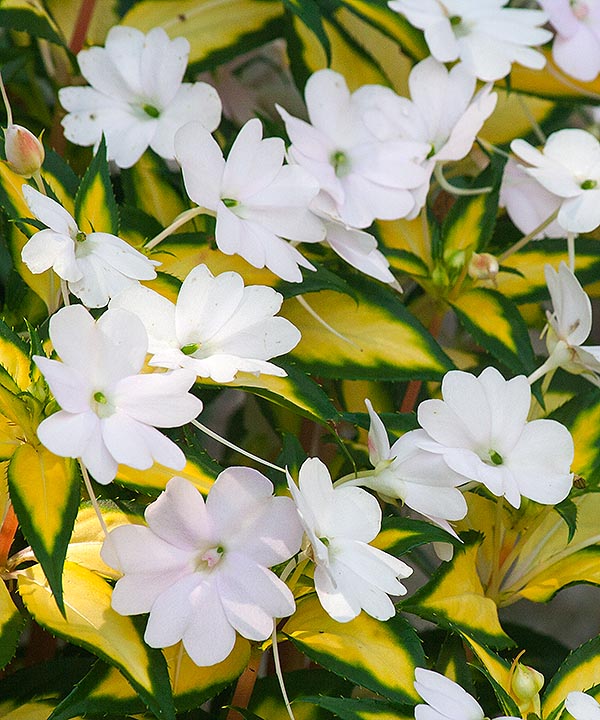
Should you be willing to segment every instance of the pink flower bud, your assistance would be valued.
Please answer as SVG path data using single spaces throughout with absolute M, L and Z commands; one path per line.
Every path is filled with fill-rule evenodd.
M 10 124 L 4 131 L 5 137 L 5 147 L 6 157 L 13 171 L 25 178 L 29 178 L 39 171 L 45 159 L 45 153 L 44 148 L 40 140 L 30 131 L 22 126 L 14 124 Z
M 490 280 L 494 281 L 499 271 L 499 264 L 497 259 L 492 255 L 488 253 L 473 253 L 469 264 L 468 273 L 471 278 L 479 280 Z

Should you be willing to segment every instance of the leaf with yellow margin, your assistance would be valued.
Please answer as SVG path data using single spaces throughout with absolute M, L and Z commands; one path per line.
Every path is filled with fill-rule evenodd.
M 600 637 L 595 637 L 573 651 L 565 660 L 549 683 L 542 697 L 543 718 L 547 718 L 552 713 L 558 710 L 568 694 L 574 691 L 587 691 L 592 690 L 589 694 L 598 699 L 600 698 Z
M 307 703 L 313 703 L 333 713 L 335 717 L 344 720 L 414 720 L 414 713 L 408 708 L 402 709 L 396 706 L 391 706 L 385 701 L 366 698 L 337 698 L 320 695 L 312 697 L 302 697 L 298 702 Z
M 118 212 L 110 177 L 106 153 L 106 144 L 103 136 L 100 144 L 81 182 L 75 198 L 75 219 L 79 228 L 83 233 L 102 232 L 117 234 L 118 230 Z
M 327 669 L 398 703 L 415 703 L 419 698 L 413 687 L 415 667 L 424 665 L 425 660 L 419 639 L 413 629 L 398 615 L 385 622 L 378 621 L 363 612 L 355 619 L 347 623 L 340 623 L 332 619 L 321 606 L 315 594 L 298 601 L 296 612 L 283 627 L 283 631 L 300 651 Z
M 183 470 L 177 471 L 156 463 L 149 470 L 137 470 L 121 464 L 118 468 L 115 481 L 126 486 L 139 491 L 155 494 L 164 490 L 169 480 L 174 476 L 182 477 L 188 480 L 204 495 L 208 493 L 221 469 L 214 461 L 210 461 L 207 456 L 203 458 L 188 458 L 186 465 Z
M 29 350 L 27 346 L 16 333 L 11 330 L 1 318 L 0 321 L 0 366 L 7 372 L 12 383 L 6 381 L 6 379 L 0 374 L 0 383 L 13 393 L 26 390 L 29 386 L 31 382 L 31 362 L 29 356 Z
M 66 43 L 60 29 L 46 10 L 43 3 L 39 0 L 3 0 L 0 7 L 0 26 L 25 32 L 34 37 L 40 37 L 62 46 L 66 47 Z
M 585 92 L 591 92 L 597 97 L 600 92 L 600 79 L 598 78 L 589 83 L 578 81 L 566 76 L 553 62 L 550 49 L 539 49 L 546 57 L 546 67 L 540 70 L 527 68 L 517 63 L 512 65 L 510 79 L 511 90 L 535 96 L 553 99 L 571 100 L 575 99 L 585 102 Z
M 112 588 L 106 582 L 93 572 L 67 561 L 64 567 L 63 581 L 65 616 L 61 615 L 52 596 L 52 592 L 39 565 L 32 566 L 19 575 L 18 588 L 26 608 L 40 625 L 51 632 L 75 644 L 87 649 L 117 668 L 126 678 L 152 712 L 162 720 L 175 720 L 173 701 L 166 665 L 162 653 L 145 645 L 137 623 L 132 618 L 119 615 L 111 607 Z
M 16 651 L 20 634 L 26 619 L 20 614 L 11 596 L 5 583 L 0 579 L 0 670 L 6 666 L 12 659 Z

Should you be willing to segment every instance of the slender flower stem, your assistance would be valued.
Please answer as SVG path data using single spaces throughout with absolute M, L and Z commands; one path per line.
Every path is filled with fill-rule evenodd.
M 493 189 L 491 186 L 479 188 L 461 188 L 453 185 L 443 176 L 443 167 L 441 163 L 436 163 L 434 170 L 434 175 L 441 188 L 452 195 L 459 196 L 471 196 L 489 193 Z
M 61 289 L 61 293 L 65 307 L 68 307 L 70 304 L 69 293 L 67 283 L 65 280 L 61 279 L 60 287 Z
M 71 52 L 76 55 L 83 47 L 92 19 L 96 3 L 96 0 L 82 0 L 71 39 L 69 45 Z
M 540 143 L 545 144 L 547 139 L 545 134 L 530 109 L 523 97 L 517 92 L 517 98 L 520 105 L 531 126 L 533 131 Z
M 259 457 L 245 450 L 224 438 L 206 426 L 194 419 L 190 423 L 213 439 L 255 461 L 270 468 L 285 474 L 286 470 Z
M 92 487 L 90 478 L 86 467 L 82 460 L 78 459 L 79 464 L 87 492 L 105 536 L 108 537 L 109 532 L 106 524 L 101 512 L 99 505 Z
M 567 235 L 567 243 L 569 266 L 569 268 L 574 274 L 575 270 L 575 240 L 577 236 L 576 233 L 568 232 Z
M 179 214 L 172 222 L 172 223 L 157 235 L 145 244 L 144 249 L 150 250 L 156 247 L 159 243 L 193 218 L 201 214 L 206 214 L 215 215 L 212 211 L 200 206 L 198 206 L 187 210 Z
M 179 644 L 175 666 L 173 674 L 172 690 L 174 695 L 177 693 L 181 670 L 182 662 L 184 655 L 184 648 L 182 640 Z
M 426 261 L 428 267 L 432 268 L 432 259 L 431 236 L 426 206 L 424 206 L 420 212 L 421 226 L 424 247 L 423 248 L 423 255 L 426 256 L 421 258 Z M 420 252 L 415 254 L 420 255 Z
M 524 247 L 538 234 L 551 224 L 558 216 L 559 209 L 557 209 L 537 227 L 518 241 L 510 248 L 503 253 L 497 260 L 501 263 Z
M 276 621 L 274 621 L 274 626 L 272 636 L 273 656 L 275 668 L 275 672 L 278 680 L 281 692 L 290 720 L 295 720 L 295 716 L 294 716 L 286 689 L 282 672 L 278 647 Z
M 1 73 L 0 74 L 0 91 L 5 107 L 7 115 L 7 127 L 10 127 L 13 123 L 12 109 L 10 104 Z
M 253 647 L 251 658 L 246 668 L 238 680 L 236 686 L 231 703 L 234 706 L 246 709 L 251 698 L 258 675 L 259 668 L 262 658 L 262 653 Z M 244 720 L 239 712 L 232 707 L 228 712 L 226 720 Z
M 511 157 L 510 153 L 500 148 L 494 144 L 480 137 L 477 137 L 477 142 L 485 149 L 492 153 L 500 155 L 508 159 Z
M 296 299 L 307 312 L 328 331 L 343 341 L 348 343 L 357 349 L 362 353 L 362 348 L 354 342 L 336 330 L 323 319 L 309 304 L 306 300 L 303 295 L 295 295 Z

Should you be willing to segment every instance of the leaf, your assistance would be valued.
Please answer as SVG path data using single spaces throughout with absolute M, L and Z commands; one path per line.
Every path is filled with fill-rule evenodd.
M 498 96 L 498 101 L 495 109 L 491 116 L 487 119 L 478 135 L 494 145 L 504 145 L 510 143 L 514 138 L 528 136 L 531 132 L 531 116 L 542 126 L 556 114 L 557 107 L 554 102 L 515 92 L 510 92 L 497 85 L 494 90 Z
M 116 235 L 118 231 L 118 211 L 112 187 L 106 155 L 106 145 L 103 137 L 99 146 L 81 182 L 75 198 L 75 219 L 81 231 L 85 233 L 104 232 Z
M 300 651 L 327 669 L 396 702 L 403 703 L 413 703 L 419 700 L 413 686 L 415 668 L 426 661 L 417 635 L 404 619 L 398 615 L 385 622 L 378 621 L 364 613 L 348 623 L 339 623 L 331 618 L 322 608 L 315 594 L 298 601 L 296 612 L 284 626 L 283 631 Z
M 315 0 L 283 0 L 284 7 L 298 17 L 315 36 L 321 45 L 325 53 L 328 66 L 331 61 L 331 46 L 327 35 L 324 29 L 321 17 L 321 10 L 318 4 Z
M 543 695 L 542 702 L 543 716 L 547 717 L 561 706 L 569 692 L 578 691 L 592 691 L 588 693 L 597 699 L 600 695 L 600 637 L 595 637 L 573 651 L 565 660 L 549 683 Z
M 132 618 L 119 615 L 111 607 L 112 588 L 106 582 L 89 570 L 68 562 L 64 566 L 63 580 L 65 617 L 60 614 L 52 598 L 52 594 L 39 565 L 32 566 L 19 575 L 18 588 L 26 608 L 40 625 L 55 634 L 89 650 L 120 670 L 148 707 L 161 720 L 176 720 L 166 665 L 161 652 L 150 648 L 144 643 L 138 625 Z
M 4 582 L 0 580 L 0 670 L 6 666 L 12 659 L 16 651 L 21 632 L 25 623 L 25 619 L 19 612 L 12 599 L 7 587 Z
M 115 481 L 133 489 L 151 494 L 157 494 L 165 489 L 167 483 L 175 475 L 185 478 L 194 485 L 204 496 L 208 493 L 221 469 L 214 461 L 210 461 L 206 455 L 200 457 L 199 455 L 192 458 L 188 457 L 185 468 L 179 472 L 156 463 L 149 470 L 137 470 L 123 465 L 119 465 Z
M 582 96 L 580 90 L 591 92 L 596 95 L 600 94 L 600 81 L 597 77 L 593 82 L 586 83 L 567 78 L 561 70 L 557 68 L 553 61 L 550 49 L 535 48 L 546 56 L 546 67 L 540 70 L 534 70 L 515 63 L 511 69 L 510 79 L 512 90 L 535 96 L 553 99 L 568 100 L 580 100 Z M 564 77 L 565 81 L 560 80 L 556 75 Z
M 400 603 L 401 608 L 436 623 L 442 627 L 461 633 L 481 643 L 498 648 L 508 647 L 513 644 L 500 625 L 496 604 L 486 596 L 477 571 L 477 555 L 479 547 L 478 541 L 455 548 L 453 559 L 449 562 L 444 562 L 433 575 L 428 583 L 406 600 Z
M 58 607 L 63 610 L 62 572 L 68 544 L 79 504 L 79 477 L 74 460 L 56 456 L 41 445 L 35 447 L 25 442 L 17 448 L 8 465 L 8 482 L 11 499 L 23 532 L 42 567 L 52 590 Z
M 0 7 L 0 26 L 25 32 L 34 37 L 40 37 L 62 46 L 66 49 L 68 48 L 60 30 L 39 0 L 2 0 Z
M 0 375 L 0 383 L 13 393 L 26 390 L 29 386 L 31 382 L 31 363 L 27 346 L 19 336 L 15 333 L 0 318 L 0 366 L 7 372 L 12 384 L 7 384 L 7 380 Z
M 208 3 L 197 0 L 181 0 L 175 4 L 170 0 L 145 0 L 135 5 L 122 19 L 122 24 L 147 32 L 154 27 L 163 27 L 171 38 L 184 37 L 190 42 L 189 64 L 197 72 L 203 69 L 211 69 L 224 62 L 280 36 L 283 8 L 281 3 L 270 0 L 214 0 Z
M 512 301 L 496 291 L 488 288 L 473 288 L 463 293 L 451 303 L 461 323 L 465 328 L 482 347 L 516 373 L 528 375 L 535 369 L 535 361 L 526 323 Z
M 305 295 L 305 302 L 335 331 L 328 330 L 299 303 L 293 299 L 285 302 L 280 314 L 288 318 L 302 333 L 302 340 L 289 355 L 299 366 L 311 375 L 337 378 L 391 380 L 437 379 L 454 366 L 435 341 L 391 291 L 365 279 L 357 277 L 354 283 L 356 300 L 346 295 L 327 291 Z
M 209 667 L 197 667 L 184 651 L 181 643 L 167 648 L 163 651 L 169 670 L 175 704 L 178 713 L 199 707 L 206 699 L 213 697 L 230 684 L 243 672 L 250 658 L 250 642 L 238 636 L 235 646 L 226 660 Z M 96 663 L 88 674 L 57 707 L 49 720 L 67 720 L 75 715 L 136 714 L 143 712 L 144 706 L 140 699 L 118 671 L 102 663 Z
M 566 499 L 556 505 L 553 507 L 566 523 L 568 530 L 568 535 L 567 542 L 571 542 L 576 531 L 577 525 L 577 507 L 573 501 L 569 498 L 564 498 Z
M 391 706 L 382 700 L 364 699 L 337 698 L 322 696 L 308 696 L 299 698 L 297 702 L 312 703 L 332 712 L 336 718 L 343 720 L 411 720 L 415 717 L 409 707 L 402 710 L 397 706 Z
M 408 518 L 390 517 L 383 520 L 381 531 L 371 544 L 397 557 L 406 554 L 415 548 L 429 543 L 438 542 L 450 543 L 459 547 L 461 546 L 455 538 L 438 526 L 419 520 Z

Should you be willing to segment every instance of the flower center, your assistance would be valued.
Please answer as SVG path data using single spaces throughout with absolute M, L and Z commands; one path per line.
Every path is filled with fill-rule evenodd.
M 236 207 L 239 203 L 237 200 L 229 198 L 222 198 L 223 203 L 227 208 L 231 208 Z
M 582 20 L 586 19 L 588 17 L 590 10 L 588 3 L 584 2 L 580 0 L 571 0 L 570 4 L 573 13 L 577 19 Z
M 580 185 L 581 189 L 585 190 L 589 190 L 594 189 L 598 186 L 598 181 L 594 179 L 585 179 Z
M 81 243 L 85 242 L 87 238 L 86 234 L 82 231 L 78 231 L 75 237 L 76 242 Z
M 190 343 L 180 348 L 181 352 L 186 355 L 192 355 L 200 348 L 200 344 L 198 343 Z
M 155 106 L 148 104 L 144 104 L 143 107 L 144 112 L 150 117 L 155 119 L 159 117 L 160 116 L 160 112 Z
M 489 451 L 489 457 L 491 461 L 494 465 L 501 465 L 503 464 L 503 460 L 502 456 L 495 450 L 491 449 Z
M 108 417 L 113 414 L 114 408 L 106 396 L 102 391 L 95 391 L 92 396 L 93 403 L 92 404 L 92 408 L 98 417 L 103 418 Z
M 452 26 L 456 26 L 458 25 L 462 22 L 462 18 L 458 15 L 454 15 L 449 18 L 449 21 Z
M 219 545 L 204 551 L 197 561 L 196 566 L 196 570 L 201 572 L 204 571 L 210 571 L 220 562 L 225 552 L 224 547 Z
M 346 154 L 342 151 L 338 151 L 333 152 L 330 158 L 330 161 L 334 168 L 337 177 L 342 177 L 346 175 L 350 172 L 350 160 Z

